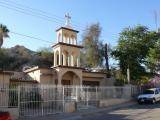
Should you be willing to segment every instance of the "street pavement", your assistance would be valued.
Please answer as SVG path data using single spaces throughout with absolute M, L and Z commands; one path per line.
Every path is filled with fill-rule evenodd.
M 124 108 L 117 109 L 115 110 L 107 111 L 103 111 L 96 113 L 83 116 L 83 114 L 81 118 L 73 119 L 76 120 L 160 120 L 160 103 L 159 103 L 152 105 L 153 104 L 148 104 L 138 105 L 138 104 Z
M 133 104 L 124 106 L 124 105 L 120 107 L 116 107 L 112 109 L 106 109 L 106 108 L 94 110 L 84 111 L 72 113 L 67 113 L 55 115 L 44 116 L 46 117 L 32 118 L 26 120 L 33 120 L 31 119 L 38 120 L 36 119 L 41 120 L 160 120 L 160 103 L 152 104 L 146 104 L 140 105 L 135 103 Z

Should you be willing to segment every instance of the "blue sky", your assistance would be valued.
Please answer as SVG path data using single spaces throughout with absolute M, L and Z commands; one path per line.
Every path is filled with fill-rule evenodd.
M 18 44 L 23 45 L 28 48 L 33 50 L 37 50 L 41 47 L 50 47 L 52 43 L 55 43 L 56 36 L 55 31 L 57 28 L 64 25 L 63 19 L 65 14 L 67 13 L 71 14 L 73 27 L 76 25 L 76 29 L 80 31 L 78 37 L 79 41 L 81 41 L 83 30 L 85 26 L 93 23 L 99 22 L 102 28 L 102 32 L 101 39 L 105 42 L 109 43 L 114 47 L 117 43 L 118 37 L 123 28 L 130 26 L 134 26 L 140 24 L 148 26 L 151 30 L 155 30 L 154 12 L 156 9 L 158 16 L 159 24 L 160 26 L 160 0 L 0 0 L 0 23 L 7 25 L 10 30 L 11 31 L 28 35 L 36 37 L 51 42 L 44 42 L 16 35 L 10 33 L 10 38 L 5 40 L 3 47 L 12 47 Z M 20 5 L 19 4 L 47 12 L 47 16 L 53 17 L 53 19 L 49 21 L 32 16 L 17 12 L 6 8 L 6 6 L 9 8 L 16 4 Z M 25 8 L 22 5 L 21 7 Z M 13 5 L 9 6 L 6 5 Z M 29 13 L 33 14 L 32 12 Z

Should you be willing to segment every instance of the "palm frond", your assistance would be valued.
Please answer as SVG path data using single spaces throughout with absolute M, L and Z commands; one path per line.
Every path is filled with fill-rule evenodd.
M 9 30 L 6 25 L 0 24 L 0 28 L 3 35 L 3 37 L 9 37 L 8 32 L 9 34 Z

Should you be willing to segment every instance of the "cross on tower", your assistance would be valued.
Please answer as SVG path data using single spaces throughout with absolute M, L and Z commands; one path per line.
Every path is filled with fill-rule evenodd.
M 65 16 L 65 25 L 68 27 L 72 27 L 70 25 L 71 17 L 68 12 Z

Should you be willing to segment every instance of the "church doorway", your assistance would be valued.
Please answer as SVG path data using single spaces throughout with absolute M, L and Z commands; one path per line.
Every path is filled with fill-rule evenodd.
M 62 77 L 62 85 L 80 85 L 80 80 L 79 76 L 75 73 L 71 71 L 69 71 L 65 73 Z

